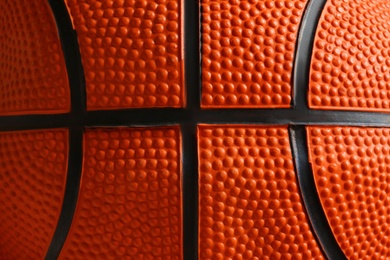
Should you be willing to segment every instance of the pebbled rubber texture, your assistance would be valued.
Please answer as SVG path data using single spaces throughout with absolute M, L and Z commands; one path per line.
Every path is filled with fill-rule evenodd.
M 199 169 L 199 255 L 200 259 L 301 259 L 325 259 L 313 235 L 301 200 L 293 163 L 287 127 L 271 127 L 228 125 L 213 126 L 209 125 L 203 125 L 198 127 Z
M 25 0 L 2 0 L 0 6 L 0 115 L 29 114 L 47 114 L 64 113 L 70 111 L 70 93 L 65 63 L 54 18 L 46 0 L 31 1 Z
M 318 109 L 375 111 L 390 111 L 390 76 L 388 72 L 390 68 L 390 32 L 390 2 L 383 0 L 350 0 L 346 1 L 338 0 L 332 0 L 327 2 L 321 17 L 314 42 L 314 46 L 311 67 L 308 99 L 310 108 Z
M 202 90 L 202 107 L 209 108 L 283 108 L 290 107 L 292 93 L 291 78 L 292 66 L 294 58 L 295 43 L 300 22 L 307 0 L 279 1 L 229 1 L 201 0 L 201 8 Z
M 181 163 L 180 158 L 181 136 L 179 127 L 157 127 L 155 128 L 134 128 L 90 129 L 86 130 L 84 141 L 84 155 L 83 170 L 79 198 L 73 222 L 59 259 L 181 259 L 182 253 L 182 220 L 181 197 Z
M 390 189 L 388 184 L 390 180 L 388 173 L 390 166 L 389 154 L 390 136 L 390 129 L 378 128 L 348 127 L 307 127 L 307 131 L 309 150 L 309 159 L 313 168 L 315 182 L 322 205 L 335 237 L 348 259 L 382 259 L 390 257 L 390 242 L 389 224 L 390 200 L 388 196 Z
M 0 193 L 1 197 L 0 210 L 0 259 L 43 259 L 49 246 L 57 224 L 62 205 L 65 188 L 68 158 L 68 130 L 53 130 L 2 132 L 0 135 Z
M 148 1 L 144 0 L 136 1 L 128 0 L 120 1 L 98 0 L 65 0 L 79 38 L 79 43 L 85 75 L 88 110 L 159 107 L 184 107 L 184 83 L 182 40 L 182 4 L 180 0 Z

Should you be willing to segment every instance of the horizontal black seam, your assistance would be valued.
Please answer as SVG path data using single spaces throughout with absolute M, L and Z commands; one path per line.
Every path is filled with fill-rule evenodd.
M 0 117 L 0 131 L 29 130 L 51 128 L 91 126 L 122 126 L 163 125 L 187 123 L 222 124 L 251 124 L 280 125 L 284 124 L 301 125 L 330 125 L 390 127 L 390 115 L 382 113 L 338 111 L 319 111 L 314 110 L 304 111 L 299 111 L 292 109 L 264 110 L 199 110 L 195 113 L 189 109 L 133 109 L 131 110 L 103 111 L 87 112 L 83 119 L 75 118 L 72 114 L 54 115 L 32 115 Z

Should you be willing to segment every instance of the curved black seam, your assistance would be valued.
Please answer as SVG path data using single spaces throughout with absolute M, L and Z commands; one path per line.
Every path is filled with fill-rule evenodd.
M 327 0 L 310 0 L 307 6 L 303 17 L 301 21 L 301 25 L 298 33 L 298 37 L 293 72 L 293 106 L 297 111 L 305 111 L 309 110 L 307 99 L 308 88 L 310 72 L 311 59 L 316 31 L 321 15 Z
M 320 199 L 316 189 L 314 178 L 310 163 L 308 159 L 308 153 L 306 131 L 304 126 L 291 126 L 289 129 L 290 140 L 295 166 L 297 176 L 303 202 L 309 218 L 311 227 L 314 232 L 316 240 L 321 246 L 328 259 L 335 259 L 340 260 L 347 259 L 336 240 L 327 219 L 324 211 L 321 205 Z
M 82 169 L 83 153 L 82 147 L 83 145 L 83 120 L 86 112 L 85 99 L 85 83 L 84 74 L 78 42 L 77 34 L 73 27 L 71 19 L 64 1 L 54 0 L 48 0 L 52 12 L 55 20 L 65 60 L 70 90 L 71 106 L 71 113 L 64 115 L 65 123 L 69 130 L 69 142 L 68 163 L 67 176 L 63 202 L 62 207 L 57 225 L 46 255 L 45 259 L 57 259 L 62 249 L 71 226 L 78 198 L 80 181 Z M 52 124 L 53 120 L 60 124 L 60 115 L 48 118 L 44 116 L 41 117 L 37 116 L 29 117 L 32 119 L 37 119 L 46 120 L 48 125 Z M 43 128 L 42 121 L 36 121 L 33 125 L 40 123 Z
M 83 68 L 78 40 L 77 33 L 74 29 L 68 10 L 63 0 L 47 0 L 50 6 L 55 19 L 60 40 L 65 60 L 70 89 L 71 101 L 71 110 L 72 118 L 79 119 L 85 114 L 86 108 L 86 102 L 84 70 Z M 75 120 L 73 126 L 79 122 L 79 120 Z
M 64 198 L 61 211 L 55 232 L 54 233 L 51 243 L 46 254 L 45 259 L 57 259 L 62 249 L 70 229 L 75 211 L 79 192 L 80 181 L 82 169 L 83 153 L 83 138 L 84 130 L 81 126 L 76 128 L 70 128 L 69 135 L 68 162 L 68 170 L 64 195 Z
M 319 120 L 329 121 L 329 118 L 323 118 L 322 116 L 332 114 L 339 117 L 332 118 L 333 123 L 342 117 L 341 123 L 347 121 L 351 123 L 359 117 L 365 121 L 370 120 L 366 114 L 358 113 L 342 113 L 339 111 L 326 111 L 325 113 L 310 109 L 308 103 L 308 96 L 311 60 L 316 32 L 322 12 L 327 1 L 325 0 L 311 0 L 308 4 L 303 17 L 299 31 L 293 71 L 293 109 L 296 114 L 300 114 L 306 118 L 306 124 L 290 126 L 289 132 L 292 151 L 299 185 L 301 194 L 312 230 L 314 231 L 315 237 L 328 259 L 347 259 L 336 240 L 328 222 L 317 192 L 311 166 L 308 159 L 308 151 L 305 125 L 313 124 L 313 121 L 318 121 L 315 116 L 313 120 L 309 120 L 313 115 L 320 116 Z M 388 121 L 389 116 L 384 114 L 384 121 Z

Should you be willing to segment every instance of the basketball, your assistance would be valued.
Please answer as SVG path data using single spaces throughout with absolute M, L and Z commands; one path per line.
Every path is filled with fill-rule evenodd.
M 385 0 L 201 0 L 0 0 L 0 259 L 315 259 L 390 259 L 390 76 L 390 2 Z

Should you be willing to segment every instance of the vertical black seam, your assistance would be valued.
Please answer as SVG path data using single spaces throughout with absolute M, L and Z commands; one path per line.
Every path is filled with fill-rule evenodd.
M 71 112 L 69 115 L 68 128 L 69 126 L 69 141 L 68 166 L 66 184 L 63 202 L 61 211 L 57 225 L 46 255 L 45 259 L 57 259 L 63 247 L 72 223 L 78 198 L 80 181 L 82 171 L 83 153 L 83 131 L 84 118 L 86 113 L 85 88 L 85 80 L 77 34 L 73 27 L 70 15 L 64 1 L 54 0 L 47 0 L 50 6 L 55 19 L 61 45 L 64 55 L 66 66 L 70 90 L 71 104 Z
M 328 259 L 335 259 L 340 260 L 347 259 L 336 240 L 334 235 L 328 222 L 324 211 L 321 205 L 320 199 L 316 189 L 313 173 L 308 158 L 307 140 L 305 126 L 290 126 L 289 131 L 291 147 L 294 160 L 295 168 L 302 199 L 308 216 L 311 227 L 314 232 L 317 241 L 323 250 Z
M 196 128 L 193 123 L 181 125 L 182 131 L 182 170 L 182 194 L 183 216 L 183 259 L 189 260 L 192 259 L 198 259 L 198 185 L 198 172 L 197 151 Z
M 85 99 L 86 95 L 84 73 L 78 41 L 77 33 L 74 29 L 68 10 L 63 0 L 47 0 L 50 6 L 55 19 L 58 32 L 65 60 L 71 96 L 71 114 L 75 121 L 70 123 L 74 126 L 79 124 L 86 111 L 86 101 Z
M 62 249 L 71 226 L 76 207 L 79 192 L 80 180 L 82 170 L 83 154 L 83 135 L 84 131 L 82 127 L 77 127 L 75 128 L 70 128 L 69 135 L 68 162 L 67 176 L 63 202 L 61 211 L 55 232 L 54 233 L 51 243 L 46 254 L 45 259 L 57 259 Z
M 200 83 L 201 70 L 200 57 L 200 6 L 198 1 L 183 1 L 184 7 L 184 43 L 185 45 L 184 52 L 186 99 L 186 116 L 181 123 L 182 139 L 182 191 L 183 199 L 182 203 L 183 211 L 183 259 L 189 260 L 192 259 L 198 259 L 198 170 L 197 149 L 196 128 L 200 113 L 201 88 Z
M 185 1 L 185 13 L 184 11 L 185 20 L 184 25 L 185 23 L 185 49 L 185 82 L 187 94 L 187 109 L 191 110 L 192 114 L 200 110 L 201 90 L 200 78 L 201 74 L 200 59 L 201 54 L 200 49 L 200 30 L 199 25 L 200 19 L 199 6 L 198 2 L 189 1 Z M 196 33 L 192 30 L 196 27 Z
M 307 98 L 310 71 L 311 59 L 316 32 L 321 15 L 327 0 L 310 0 L 307 6 L 303 16 L 298 34 L 296 49 L 295 60 L 293 66 L 293 106 L 297 113 L 309 110 Z

